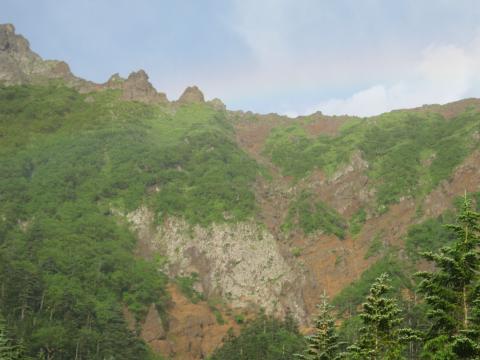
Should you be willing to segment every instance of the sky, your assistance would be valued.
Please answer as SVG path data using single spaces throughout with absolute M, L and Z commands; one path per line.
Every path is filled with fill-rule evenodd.
M 273 112 L 294 116 L 320 111 L 325 114 L 370 116 L 395 109 L 413 107 L 434 103 L 445 103 L 468 97 L 480 97 L 480 1 L 476 0 L 158 0 L 0 0 L 0 23 L 14 23 L 17 33 L 24 35 L 30 42 L 32 49 L 44 58 L 67 61 L 75 75 L 97 82 L 105 82 L 114 72 L 126 77 L 132 70 L 145 69 L 155 87 L 174 101 L 188 85 L 198 85 L 208 99 L 218 97 L 231 109 L 264 113 Z

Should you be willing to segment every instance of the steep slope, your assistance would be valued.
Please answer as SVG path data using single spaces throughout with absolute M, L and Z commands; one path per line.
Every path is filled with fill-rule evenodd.
M 407 287 L 403 274 L 418 265 L 414 254 L 426 239 L 411 234 L 426 224 L 452 208 L 456 195 L 480 191 L 480 100 L 470 99 L 450 104 L 397 111 L 370 118 L 330 117 L 319 113 L 295 119 L 279 116 L 227 111 L 218 98 L 207 102 L 198 87 L 188 87 L 178 101 L 170 102 L 152 87 L 144 70 L 132 73 L 126 80 L 115 74 L 103 85 L 76 78 L 65 63 L 40 59 L 11 25 L 0 25 L 0 221 L 0 309 L 17 338 L 23 340 L 30 355 L 60 358 L 97 359 L 113 355 L 119 347 L 125 350 L 120 359 L 148 358 L 148 347 L 173 358 L 203 358 L 218 346 L 230 327 L 238 329 L 237 319 L 253 316 L 260 308 L 281 318 L 288 311 L 306 327 L 324 288 L 341 309 L 354 309 L 364 288 L 361 280 L 386 269 L 395 274 L 398 286 Z

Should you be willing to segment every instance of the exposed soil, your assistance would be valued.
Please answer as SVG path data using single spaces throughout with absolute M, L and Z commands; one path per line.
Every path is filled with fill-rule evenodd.
M 164 329 L 161 320 L 153 306 L 150 309 L 146 319 L 142 326 L 141 336 L 150 346 L 155 351 L 165 356 L 180 360 L 191 360 L 204 359 L 216 349 L 221 344 L 229 329 L 233 329 L 234 333 L 238 333 L 239 325 L 233 320 L 232 316 L 228 316 L 225 312 L 225 308 L 222 308 L 222 317 L 226 323 L 220 324 L 217 320 L 214 313 L 205 301 L 201 301 L 195 304 L 186 298 L 175 285 L 170 285 L 168 289 L 171 296 L 171 306 L 168 311 L 169 317 L 169 323 L 168 330 Z
M 306 118 L 300 117 L 298 120 L 301 122 L 307 133 L 313 136 L 324 135 L 328 135 L 333 136 L 337 135 L 342 125 L 352 118 L 351 117 L 345 116 L 328 116 L 317 113 L 309 117 L 307 121 L 301 121 Z

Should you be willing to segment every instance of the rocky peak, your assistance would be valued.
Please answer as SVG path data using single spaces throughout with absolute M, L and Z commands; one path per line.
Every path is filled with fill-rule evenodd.
M 149 103 L 164 103 L 168 102 L 166 95 L 163 93 L 158 93 L 151 83 L 149 82 L 149 78 L 144 69 L 131 73 L 125 81 L 116 74 L 111 77 L 110 80 L 115 83 L 114 87 L 123 89 L 123 98 L 126 100 L 134 100 Z
M 50 60 L 44 60 L 38 55 L 30 49 L 29 42 L 22 36 L 15 33 L 15 27 L 11 24 L 0 24 L 0 82 L 9 85 L 32 83 L 41 83 L 53 79 L 63 79 L 67 85 L 75 87 L 81 91 L 90 91 L 93 87 L 93 83 L 81 79 L 74 76 L 71 72 L 68 64 L 62 61 Z
M 200 89 L 196 86 L 188 86 L 178 100 L 178 103 L 183 104 L 200 103 L 204 103 L 205 101 L 204 96 Z
M 29 42 L 23 36 L 15 34 L 15 27 L 11 24 L 0 24 L 0 52 L 7 52 L 12 53 L 16 52 L 25 53 L 30 52 L 33 54 L 30 50 Z
M 31 51 L 28 41 L 20 35 L 15 34 L 15 27 L 11 24 L 0 24 L 0 82 L 8 84 L 19 84 L 28 82 L 28 75 L 34 68 L 37 63 L 41 62 L 41 58 L 38 55 Z
M 106 83 L 100 85 L 84 80 L 73 75 L 67 63 L 62 61 L 50 60 L 44 60 L 30 49 L 29 42 L 23 36 L 15 34 L 15 27 L 11 24 L 0 24 L 0 83 L 8 85 L 13 85 L 33 83 L 43 83 L 53 79 L 60 79 L 64 81 L 65 85 L 73 87 L 81 92 L 87 92 L 96 91 L 104 89 L 118 89 L 123 90 L 123 98 L 126 100 L 132 100 L 150 103 L 168 103 L 165 93 L 158 93 L 149 81 L 148 76 L 144 70 L 133 72 L 125 79 L 118 74 L 113 74 Z
M 123 85 L 123 84 L 126 80 L 123 78 L 117 73 L 116 73 L 112 75 L 104 85 L 105 87 L 115 89 L 121 89 Z

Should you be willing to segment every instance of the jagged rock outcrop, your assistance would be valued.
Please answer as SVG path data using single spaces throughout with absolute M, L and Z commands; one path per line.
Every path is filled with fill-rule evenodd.
M 21 35 L 15 33 L 15 27 L 11 24 L 0 24 L 0 84 L 11 85 L 46 83 L 51 80 L 60 80 L 66 85 L 74 88 L 83 93 L 108 89 L 117 89 L 123 91 L 123 99 L 151 103 L 169 104 L 166 93 L 158 92 L 149 81 L 147 73 L 143 70 L 132 72 L 127 79 L 122 78 L 118 73 L 111 76 L 108 81 L 103 84 L 97 84 L 77 77 L 72 73 L 68 64 L 62 61 L 52 60 L 45 60 L 31 50 L 29 42 Z M 204 95 L 197 86 L 187 87 L 176 103 L 180 105 L 184 104 L 205 103 Z M 214 99 L 209 102 L 216 110 L 225 110 L 225 105 L 218 99 Z
M 180 105 L 181 104 L 204 103 L 205 101 L 204 96 L 200 89 L 196 86 L 188 86 L 183 93 L 177 101 Z
M 130 74 L 127 79 L 122 78 L 118 73 L 112 75 L 104 85 L 105 88 L 114 89 L 119 89 L 123 91 L 123 99 L 128 100 L 140 101 L 147 103 L 168 103 L 168 100 L 165 94 L 157 92 L 153 85 L 149 82 L 149 78 L 147 74 L 143 69 Z
M 149 103 L 165 103 L 169 101 L 164 93 L 158 93 L 149 81 L 148 76 L 144 70 L 139 70 L 139 71 L 131 73 L 123 84 L 123 98 L 127 100 L 135 100 L 144 102 Z
M 41 83 L 50 80 L 59 79 L 64 81 L 66 85 L 75 87 L 81 91 L 92 91 L 96 87 L 94 83 L 75 77 L 70 70 L 69 65 L 62 61 L 50 60 L 44 60 L 38 55 L 30 49 L 29 42 L 22 36 L 15 33 L 15 27 L 11 24 L 2 24 L 0 27 L 0 82 L 9 85 L 13 85 L 33 83 Z
M 122 89 L 126 80 L 117 73 L 111 75 L 110 78 L 109 78 L 105 84 L 104 82 L 104 87 L 111 89 Z
M 234 224 L 214 224 L 207 228 L 199 226 L 192 227 L 183 220 L 176 218 L 169 218 L 160 226 L 154 227 L 154 214 L 146 208 L 142 207 L 126 216 L 136 231 L 140 244 L 147 252 L 156 251 L 168 258 L 169 264 L 166 270 L 171 277 L 187 275 L 198 272 L 203 293 L 208 296 L 219 296 L 227 300 L 233 308 L 264 308 L 266 312 L 282 316 L 287 308 L 300 320 L 304 320 L 305 314 L 301 289 L 301 277 L 286 261 L 281 254 L 277 242 L 271 233 L 253 221 Z
M 43 83 L 48 81 L 57 79 L 63 81 L 65 85 L 73 87 L 82 92 L 87 92 L 96 91 L 104 89 L 118 89 L 123 90 L 123 98 L 126 100 L 132 100 L 150 103 L 168 103 L 168 99 L 164 93 L 158 93 L 149 81 L 148 76 L 143 70 L 131 73 L 127 79 L 121 78 L 118 74 L 114 74 L 106 83 L 102 85 L 81 79 L 73 75 L 67 63 L 55 60 L 44 60 L 37 54 L 31 50 L 29 42 L 22 36 L 15 33 L 15 27 L 11 24 L 0 25 L 0 83 L 8 85 L 33 84 Z

